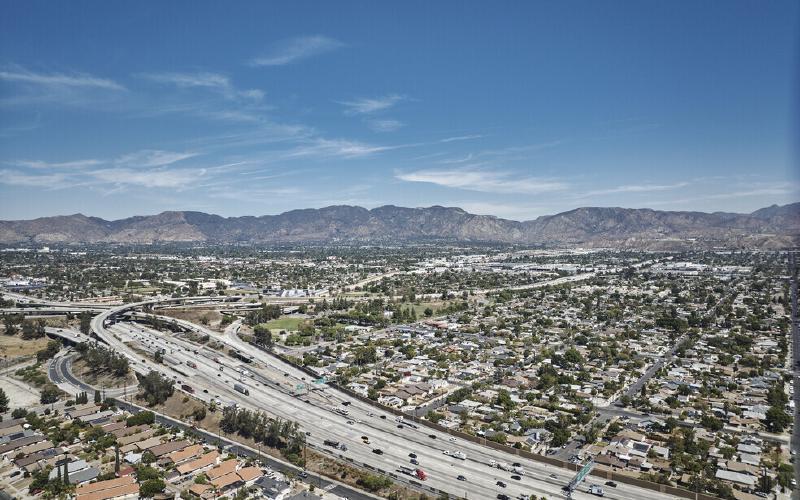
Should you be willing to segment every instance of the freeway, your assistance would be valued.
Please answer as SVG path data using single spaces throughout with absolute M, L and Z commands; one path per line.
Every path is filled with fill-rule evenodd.
M 23 304 L 31 306 L 58 307 L 69 307 L 75 309 L 88 309 L 92 310 L 101 309 L 107 309 L 112 306 L 104 303 L 76 302 L 59 302 L 42 299 L 23 294 L 4 290 L 0 290 L 0 294 L 7 299 L 15 301 L 18 304 Z
M 154 369 L 182 384 L 189 382 L 196 397 L 207 402 L 214 401 L 224 404 L 235 403 L 241 407 L 265 411 L 273 416 L 295 421 L 310 434 L 307 442 L 322 449 L 324 440 L 331 439 L 347 444 L 349 450 L 332 452 L 335 459 L 349 459 L 380 471 L 394 473 L 400 466 L 409 465 L 409 455 L 413 453 L 430 478 L 424 485 L 456 495 L 468 494 L 470 498 L 494 498 L 500 493 L 511 496 L 535 494 L 539 496 L 560 497 L 562 487 L 572 479 L 574 472 L 521 458 L 510 453 L 453 438 L 441 432 L 396 422 L 394 415 L 366 404 L 323 384 L 308 386 L 305 373 L 239 339 L 233 327 L 225 335 L 179 319 L 180 324 L 209 335 L 227 346 L 252 356 L 254 361 L 246 364 L 226 354 L 172 335 L 125 323 L 111 325 L 111 320 L 126 311 L 155 303 L 149 301 L 118 307 L 96 316 L 92 322 L 92 330 L 112 347 L 128 356 L 134 369 L 142 373 Z M 672 497 L 621 484 L 607 494 L 610 498 L 631 499 L 646 495 L 655 499 Z M 170 357 L 167 365 L 156 364 L 142 358 L 131 348 L 135 343 L 155 349 L 164 349 Z M 521 463 L 526 473 L 518 480 L 510 479 L 511 474 L 488 466 L 490 460 Z M 234 389 L 234 383 L 246 387 L 249 394 L 242 394 Z M 453 456 L 455 452 L 462 452 L 467 459 L 461 461 Z M 589 498 L 588 494 L 577 492 L 572 496 Z M 468 481 L 458 481 L 459 474 L 465 476 Z M 362 436 L 366 436 L 370 444 L 362 443 Z

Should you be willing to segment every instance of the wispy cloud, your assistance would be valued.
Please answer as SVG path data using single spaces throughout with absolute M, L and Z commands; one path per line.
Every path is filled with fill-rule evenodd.
M 83 73 L 63 74 L 65 73 L 37 73 L 18 67 L 3 69 L 0 73 L 0 80 L 47 87 L 72 87 L 97 88 L 111 90 L 125 90 L 125 87 L 112 80 L 98 77 Z
M 14 166 L 35 169 L 76 169 L 94 166 L 101 164 L 101 160 L 93 159 L 86 159 L 84 160 L 79 160 L 63 162 L 49 162 L 38 160 L 14 160 L 5 162 L 6 164 Z
M 405 97 L 397 94 L 390 94 L 390 95 L 374 98 L 363 98 L 347 101 L 339 101 L 346 109 L 345 114 L 370 114 L 389 109 L 399 102 L 405 99 Z
M 172 165 L 198 155 L 194 153 L 162 151 L 158 150 L 143 150 L 109 159 L 87 159 L 58 162 L 50 162 L 38 160 L 16 160 L 3 162 L 18 168 L 0 171 L 0 183 L 8 185 L 36 187 L 47 189 L 60 189 L 84 186 L 94 187 L 111 186 L 118 190 L 128 186 L 181 189 L 194 183 L 205 174 L 206 169 L 176 168 L 168 168 Z
M 255 101 L 263 100 L 264 92 L 258 89 L 250 89 L 240 90 L 234 87 L 229 77 L 221 74 L 205 72 L 192 73 L 166 72 L 164 73 L 149 73 L 141 75 L 144 78 L 157 83 L 164 84 L 173 85 L 179 88 L 205 88 L 219 93 L 227 99 L 245 99 Z
M 119 105 L 119 98 L 128 95 L 124 86 L 113 80 L 79 72 L 67 73 L 54 73 L 34 72 L 18 65 L 8 65 L 0 68 L 0 82 L 4 82 L 4 88 L 0 95 L 0 106 L 21 106 L 46 103 L 57 106 L 75 106 L 82 107 L 91 106 L 94 110 L 109 109 L 108 104 Z
M 642 193 L 662 191 L 677 189 L 688 186 L 689 182 L 678 182 L 680 183 L 668 184 L 651 184 L 629 185 L 622 185 L 617 187 L 586 192 L 583 196 L 597 196 L 610 194 L 627 193 Z
M 11 170 L 0 170 L 0 183 L 14 186 L 33 187 L 52 190 L 74 186 L 74 182 L 70 182 L 70 178 L 67 174 L 61 173 L 39 174 L 32 174 Z
M 194 184 L 200 178 L 205 175 L 205 169 L 183 169 L 161 170 L 136 170 L 128 168 L 111 168 L 97 170 L 89 172 L 90 176 L 102 182 L 118 186 L 138 186 L 150 188 L 164 188 L 183 189 Z
M 363 157 L 384 151 L 397 148 L 394 146 L 379 146 L 356 141 L 341 139 L 332 139 L 316 138 L 289 151 L 285 156 L 289 158 L 298 157 L 331 157 L 354 158 Z
M 384 119 L 382 120 L 368 120 L 367 123 L 370 128 L 374 131 L 379 132 L 391 132 L 400 129 L 405 125 L 403 123 L 397 120 L 391 119 Z
M 284 40 L 273 45 L 264 55 L 254 58 L 250 62 L 250 66 L 276 66 L 285 65 L 303 59 L 335 50 L 344 46 L 342 42 L 326 36 L 320 35 L 313 36 L 302 36 Z
M 114 163 L 121 165 L 128 165 L 142 167 L 156 167 L 169 165 L 198 155 L 196 153 L 186 152 L 175 152 L 156 150 L 142 150 L 137 152 L 124 155 L 116 159 Z
M 472 140 L 482 138 L 485 136 L 478 134 L 473 134 L 469 135 L 456 136 L 445 138 L 438 141 L 441 143 L 445 143 L 461 141 Z
M 509 172 L 494 171 L 474 169 L 449 169 L 433 170 L 419 170 L 405 173 L 399 172 L 394 176 L 398 179 L 409 182 L 420 182 L 434 184 L 444 187 L 491 193 L 510 193 L 533 194 L 558 191 L 566 189 L 569 185 L 559 180 L 530 177 L 516 177 Z

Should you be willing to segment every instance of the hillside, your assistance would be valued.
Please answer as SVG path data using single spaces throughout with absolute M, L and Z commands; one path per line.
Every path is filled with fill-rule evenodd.
M 0 244 L 83 244 L 87 243 L 148 244 L 187 242 L 270 244 L 274 243 L 405 242 L 440 240 L 471 242 L 489 242 L 552 246 L 574 245 L 589 246 L 618 246 L 636 248 L 678 248 L 696 246 L 787 248 L 800 244 L 800 202 L 788 205 L 767 207 L 748 214 L 661 211 L 645 209 L 586 207 L 522 222 L 468 213 L 459 208 L 435 206 L 424 208 L 384 206 L 370 210 L 355 206 L 332 206 L 319 209 L 294 210 L 277 215 L 233 217 L 228 218 L 199 212 L 175 211 L 111 221 L 79 214 L 20 221 L 0 221 Z

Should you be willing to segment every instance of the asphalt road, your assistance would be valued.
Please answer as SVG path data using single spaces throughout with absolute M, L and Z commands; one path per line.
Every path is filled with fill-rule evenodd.
M 231 347 L 252 355 L 257 362 L 247 364 L 176 337 L 129 324 L 122 324 L 109 328 L 104 325 L 105 320 L 115 313 L 133 307 L 129 305 L 100 314 L 92 321 L 93 330 L 114 348 L 130 356 L 134 369 L 145 372 L 154 369 L 183 383 L 190 382 L 196 397 L 208 401 L 214 399 L 226 404 L 233 402 L 243 407 L 262 410 L 274 416 L 296 421 L 311 434 L 308 438 L 309 443 L 322 448 L 325 438 L 347 443 L 348 451 L 334 453 L 332 457 L 365 464 L 379 472 L 392 473 L 401 465 L 409 465 L 409 453 L 416 453 L 420 466 L 430 477 L 423 485 L 459 496 L 466 494 L 471 498 L 495 498 L 501 492 L 513 497 L 523 494 L 556 498 L 564 496 L 560 488 L 571 480 L 574 472 L 517 457 L 512 454 L 465 441 L 451 441 L 446 434 L 426 428 L 398 427 L 395 417 L 324 385 L 312 385 L 308 391 L 307 374 L 239 340 L 232 328 L 226 336 L 189 323 L 198 332 L 207 333 Z M 122 340 L 163 348 L 177 365 L 156 365 L 135 354 Z M 646 496 L 655 499 L 673 497 L 621 484 L 618 488 L 608 489 L 605 494 L 610 498 L 632 499 Z M 526 474 L 519 480 L 510 479 L 511 473 L 488 467 L 491 460 L 522 463 Z M 444 450 L 452 452 L 460 451 L 466 455 L 466 460 L 460 460 L 444 454 Z M 247 387 L 249 395 L 241 394 L 232 388 L 237 383 Z M 572 496 L 589 498 L 589 494 L 577 492 Z M 347 409 L 347 416 L 336 413 L 336 409 Z M 457 475 L 467 476 L 466 482 L 456 480 Z M 367 436 L 370 445 L 362 443 L 361 436 Z M 242 375 L 236 368 L 244 368 L 249 373 Z M 498 480 L 507 483 L 506 487 L 497 486 Z M 382 450 L 382 455 L 373 453 L 374 448 Z M 186 365 L 187 360 L 197 367 Z M 401 480 L 409 477 L 398 474 Z

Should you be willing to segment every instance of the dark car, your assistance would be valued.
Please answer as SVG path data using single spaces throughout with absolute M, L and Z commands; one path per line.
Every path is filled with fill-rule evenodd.
M 380 415 L 380 418 L 385 420 L 386 419 L 386 415 Z
M 465 481 L 467 480 L 465 476 L 461 475 L 459 475 L 458 477 L 457 475 L 457 480 L 461 481 Z
M 508 495 L 502 494 L 498 494 L 497 497 L 498 500 L 510 500 L 510 498 Z
M 521 481 L 521 477 L 518 475 L 513 475 L 512 474 L 511 479 L 519 481 L 520 479 Z
M 612 487 L 617 487 L 617 483 L 616 483 L 613 481 L 608 481 L 604 484 L 607 486 Z
M 496 484 L 498 486 L 504 488 L 508 485 L 502 481 L 497 481 Z
M 409 458 L 417 458 L 417 455 L 414 453 L 409 453 Z
M 403 429 L 404 427 L 402 424 L 398 424 L 397 427 L 399 429 Z
M 521 467 L 521 463 L 516 462 L 511 465 L 514 467 Z
M 417 459 L 413 458 L 411 460 L 410 458 L 410 463 L 415 465 L 419 465 L 419 463 Z
M 428 437 L 432 439 L 436 439 L 436 435 L 433 434 L 429 434 Z
M 378 448 L 372 450 L 372 452 L 376 454 L 381 455 L 383 454 L 383 451 L 380 449 L 376 449 Z

